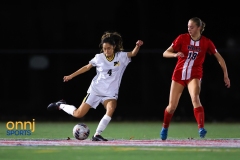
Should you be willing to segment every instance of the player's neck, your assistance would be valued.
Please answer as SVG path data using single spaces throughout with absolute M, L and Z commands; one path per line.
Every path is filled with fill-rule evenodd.
M 201 34 L 193 36 L 190 37 L 195 41 L 197 41 L 201 38 Z

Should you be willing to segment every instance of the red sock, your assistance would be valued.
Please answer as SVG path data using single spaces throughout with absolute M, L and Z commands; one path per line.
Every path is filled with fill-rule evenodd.
M 164 128 L 168 128 L 173 115 L 173 114 L 168 113 L 166 109 L 165 109 L 164 113 L 164 117 L 163 126 Z
M 204 113 L 204 109 L 201 105 L 200 107 L 194 108 L 194 115 L 196 120 L 198 124 L 198 128 L 204 128 L 204 117 L 205 119 Z

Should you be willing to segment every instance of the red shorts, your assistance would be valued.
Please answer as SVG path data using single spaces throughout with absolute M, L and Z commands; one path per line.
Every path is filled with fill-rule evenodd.
M 184 86 L 185 88 L 191 80 L 194 79 L 193 77 L 192 79 L 184 80 L 174 80 L 174 79 L 172 80 Z M 201 79 L 200 80 L 201 82 Z

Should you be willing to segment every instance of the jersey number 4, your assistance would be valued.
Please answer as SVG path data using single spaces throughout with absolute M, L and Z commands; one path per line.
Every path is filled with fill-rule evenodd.
M 193 52 L 189 52 L 187 60 L 188 59 L 195 60 L 198 54 L 199 53 Z
M 108 69 L 107 75 L 108 73 L 110 77 L 112 74 L 112 69 L 111 69 L 109 71 Z

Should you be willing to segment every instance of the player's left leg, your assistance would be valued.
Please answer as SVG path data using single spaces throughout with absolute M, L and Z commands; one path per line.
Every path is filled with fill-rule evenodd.
M 198 131 L 201 138 L 204 138 L 207 132 L 204 128 L 205 117 L 204 110 L 204 109 L 200 101 L 200 97 L 201 83 L 200 79 L 196 78 L 193 79 L 188 82 L 188 86 L 189 94 L 190 94 L 193 106 L 194 114 L 196 120 L 198 124 Z
M 103 104 L 106 110 L 106 114 L 103 117 L 99 123 L 98 128 L 97 126 L 96 132 L 92 138 L 93 141 L 107 141 L 107 139 L 103 138 L 101 135 L 101 134 L 105 129 L 111 120 L 111 118 L 116 108 L 117 104 L 117 100 L 115 99 L 108 99 L 104 101 Z

